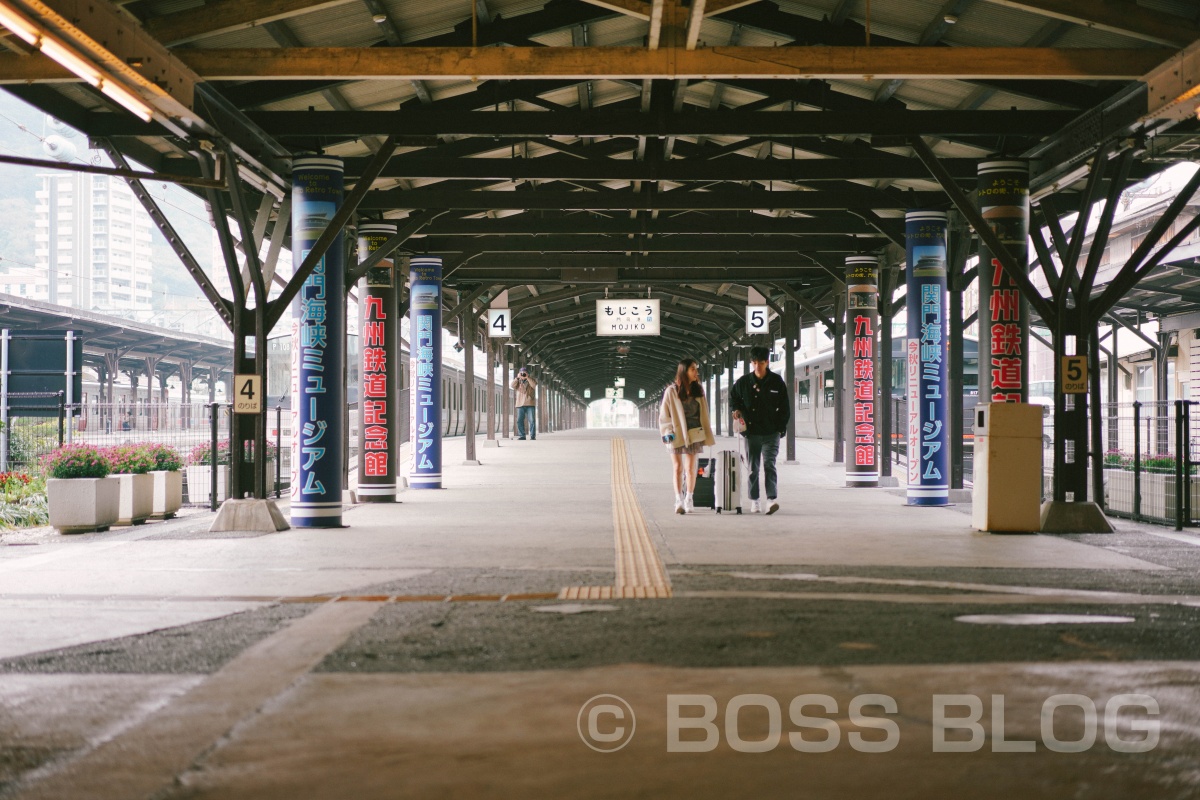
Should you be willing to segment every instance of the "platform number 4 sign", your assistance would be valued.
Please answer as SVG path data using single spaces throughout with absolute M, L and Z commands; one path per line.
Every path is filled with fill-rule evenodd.
M 237 374 L 234 383 L 235 388 L 233 401 L 234 413 L 247 414 L 256 414 L 261 413 L 263 409 L 262 387 L 261 376 L 254 374 Z
M 745 330 L 747 334 L 764 334 L 769 332 L 769 313 L 768 306 L 762 305 L 748 305 L 746 308 L 746 326 Z
M 511 310 L 507 308 L 488 309 L 488 335 L 492 338 L 500 338 L 511 337 Z

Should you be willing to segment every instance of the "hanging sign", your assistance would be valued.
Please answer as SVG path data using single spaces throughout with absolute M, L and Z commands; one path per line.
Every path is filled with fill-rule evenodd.
M 769 307 L 765 305 L 750 305 L 746 307 L 745 330 L 746 334 L 765 334 L 769 332 Z
M 634 299 L 600 299 L 596 301 L 596 332 L 598 336 L 616 336 L 620 337 L 641 336 L 656 336 L 660 334 L 660 299 Z
M 488 335 L 491 338 L 507 338 L 512 336 L 511 327 L 511 309 L 507 308 L 489 308 L 487 325 Z

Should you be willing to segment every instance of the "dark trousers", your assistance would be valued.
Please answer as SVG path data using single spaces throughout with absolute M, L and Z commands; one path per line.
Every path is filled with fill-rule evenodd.
M 748 485 L 750 500 L 759 500 L 759 472 L 761 458 L 765 479 L 766 498 L 771 499 L 777 498 L 777 472 L 775 463 L 779 450 L 780 436 L 776 434 L 759 435 L 747 435 L 748 456 L 750 464 Z

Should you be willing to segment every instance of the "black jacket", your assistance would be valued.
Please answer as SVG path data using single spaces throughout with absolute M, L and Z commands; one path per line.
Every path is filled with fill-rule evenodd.
M 756 435 L 785 434 L 790 417 L 791 407 L 788 389 L 782 377 L 776 373 L 769 371 L 760 382 L 752 371 L 735 382 L 730 393 L 731 410 L 740 412 L 747 425 L 746 433 Z

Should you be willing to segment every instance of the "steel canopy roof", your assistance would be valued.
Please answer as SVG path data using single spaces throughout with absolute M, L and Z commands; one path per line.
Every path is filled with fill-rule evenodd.
M 960 188 L 973 189 L 976 162 L 994 156 L 1031 157 L 1035 203 L 1053 193 L 1058 213 L 1077 207 L 1089 159 L 1103 140 L 1128 140 L 1139 151 L 1129 183 L 1190 156 L 1199 141 L 1195 121 L 1149 122 L 1145 75 L 1200 38 L 1197 7 L 1182 0 L 1095 3 L 1084 0 L 692 0 L 690 4 L 633 0 L 474 0 L 474 5 L 416 0 L 139 0 L 119 11 L 159 60 L 133 66 L 147 76 L 170 61 L 161 105 L 186 109 L 170 123 L 142 123 L 38 55 L 0 54 L 0 81 L 6 89 L 159 173 L 201 175 L 191 151 L 226 140 L 244 161 L 246 175 L 268 197 L 287 186 L 290 155 L 315 152 L 342 157 L 352 185 L 388 136 L 399 146 L 359 207 L 359 219 L 404 219 L 429 210 L 447 210 L 406 243 L 410 251 L 444 254 L 451 286 L 481 302 L 508 288 L 518 341 L 577 392 L 610 384 L 617 371 L 647 386 L 659 386 L 682 355 L 709 360 L 739 341 L 748 287 L 756 287 L 777 308 L 796 302 L 805 321 L 829 321 L 845 256 L 872 252 L 898 264 L 904 209 L 951 207 L 941 186 L 914 155 L 911 137 L 922 137 Z M 664 335 L 655 342 L 596 339 L 591 298 L 611 294 L 663 298 Z M 1152 287 L 1173 284 L 1183 268 L 1167 264 L 1149 278 L 1130 307 L 1157 314 L 1200 299 L 1188 293 L 1155 294 Z

